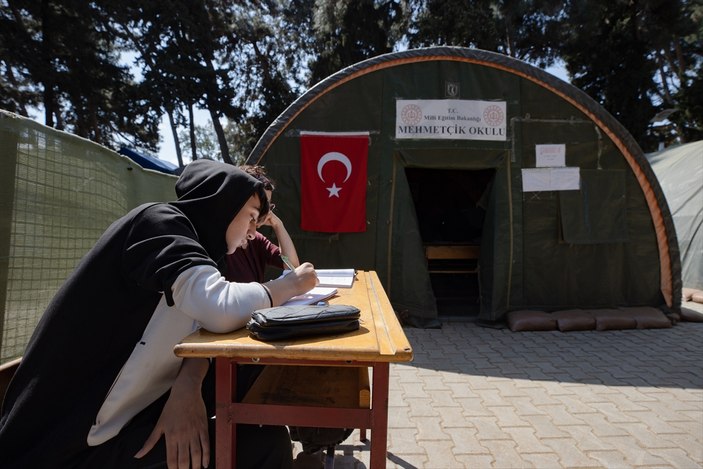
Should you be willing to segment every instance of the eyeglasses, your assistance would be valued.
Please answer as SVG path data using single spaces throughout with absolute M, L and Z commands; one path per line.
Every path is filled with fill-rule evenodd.
M 268 191 L 272 191 L 276 188 L 269 182 L 264 184 L 264 189 Z

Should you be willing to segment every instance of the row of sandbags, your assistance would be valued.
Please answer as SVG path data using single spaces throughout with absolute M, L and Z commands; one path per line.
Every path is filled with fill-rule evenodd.
M 574 331 L 596 330 L 600 331 L 609 330 L 636 329 L 667 328 L 681 320 L 692 320 L 678 314 L 666 314 L 659 308 L 644 306 L 642 307 L 627 307 L 596 309 L 573 309 L 551 312 L 547 312 L 535 310 L 521 310 L 509 312 L 507 316 L 508 327 L 513 331 L 551 331 L 558 330 L 563 332 Z M 703 314 L 698 313 L 699 320 L 703 322 Z M 693 313 L 697 311 L 689 310 Z

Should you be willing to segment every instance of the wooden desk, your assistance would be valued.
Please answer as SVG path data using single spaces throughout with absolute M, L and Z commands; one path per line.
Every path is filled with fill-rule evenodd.
M 331 299 L 329 303 L 354 305 L 361 310 L 360 330 L 342 335 L 273 342 L 264 342 L 251 338 L 245 328 L 226 334 L 215 334 L 202 330 L 185 338 L 175 348 L 176 355 L 183 357 L 214 357 L 216 361 L 216 463 L 218 469 L 230 469 L 236 460 L 236 423 L 354 428 L 371 429 L 370 469 L 380 469 L 385 467 L 387 440 L 389 368 L 390 362 L 408 362 L 412 360 L 412 350 L 375 272 L 359 271 L 351 289 L 340 288 L 338 296 Z M 363 367 L 372 368 L 371 397 L 370 408 L 311 406 L 304 403 L 285 405 L 236 402 L 236 368 L 238 364 L 260 364 L 322 366 Z

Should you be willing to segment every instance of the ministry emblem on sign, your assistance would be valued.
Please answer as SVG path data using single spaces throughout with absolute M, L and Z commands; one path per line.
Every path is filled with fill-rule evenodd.
M 401 110 L 401 119 L 404 124 L 409 125 L 417 125 L 421 120 L 423 115 L 420 107 L 414 104 L 410 104 L 404 106 Z
M 503 110 L 499 106 L 493 105 L 488 105 L 484 110 L 483 114 L 483 118 L 487 125 L 494 127 L 496 127 L 503 124 L 505 117 Z

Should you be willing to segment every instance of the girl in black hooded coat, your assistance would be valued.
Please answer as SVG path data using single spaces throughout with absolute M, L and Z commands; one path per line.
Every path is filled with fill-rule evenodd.
M 233 166 L 200 159 L 187 166 L 176 184 L 177 202 L 141 205 L 112 224 L 79 264 L 50 303 L 32 335 L 20 365 L 6 393 L 0 416 L 0 468 L 48 468 L 207 467 L 214 452 L 213 388 L 207 359 L 180 359 L 173 354 L 173 345 L 200 326 L 218 333 L 242 328 L 254 310 L 279 304 L 314 287 L 317 280 L 312 265 L 305 263 L 288 276 L 266 283 L 228 283 L 218 270 L 218 262 L 254 235 L 257 221 L 268 213 L 268 204 L 262 183 Z M 238 431 L 238 467 L 288 467 L 291 463 L 291 444 L 285 427 L 239 426 Z

